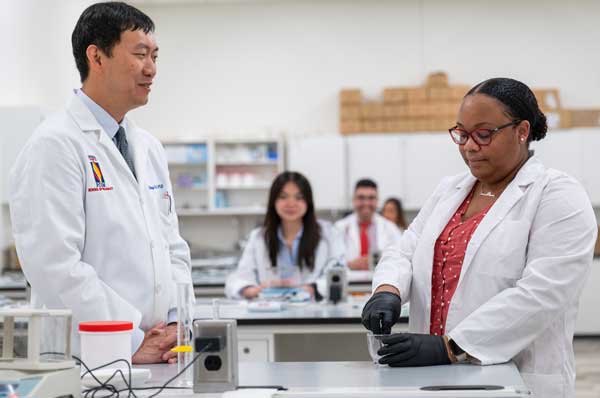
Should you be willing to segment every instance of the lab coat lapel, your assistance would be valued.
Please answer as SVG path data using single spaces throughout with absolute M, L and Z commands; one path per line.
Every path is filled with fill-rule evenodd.
M 467 174 L 456 185 L 453 192 L 448 196 L 440 201 L 429 218 L 432 222 L 428 223 L 422 234 L 423 246 L 427 250 L 420 254 L 421 258 L 426 258 L 430 260 L 422 262 L 427 269 L 420 271 L 425 275 L 431 275 L 433 266 L 435 244 L 439 236 L 452 216 L 467 196 L 475 183 L 475 179 L 471 174 Z M 431 286 L 431 277 L 427 278 L 425 290 L 429 296 L 430 302 Z
M 495 227 L 500 223 L 519 200 L 524 196 L 524 192 L 528 185 L 534 182 L 543 170 L 543 165 L 535 158 L 531 158 L 527 162 L 521 169 L 490 209 L 473 234 L 468 244 L 464 259 L 458 284 L 459 287 L 467 270 L 471 265 L 476 254 L 481 245 Z
M 431 220 L 435 220 L 423 235 L 428 237 L 431 241 L 427 243 L 431 245 L 431 258 L 433 258 L 433 253 L 435 242 L 445 227 L 452 216 L 470 192 L 476 180 L 471 174 L 467 174 L 463 179 L 458 182 L 453 193 L 439 203 L 430 217 Z
M 105 148 L 106 152 L 110 157 L 115 167 L 123 168 L 123 174 L 127 175 L 131 182 L 137 185 L 137 182 L 130 171 L 125 160 L 114 143 L 105 132 L 89 109 L 85 105 L 77 96 L 74 93 L 67 104 L 67 110 L 83 133 L 95 133 L 99 144 Z
M 350 240 L 350 245 L 349 247 L 352 252 L 349 260 L 352 260 L 360 255 L 360 244 L 358 224 L 358 220 L 356 214 L 352 214 L 348 219 L 348 223 L 346 227 Z

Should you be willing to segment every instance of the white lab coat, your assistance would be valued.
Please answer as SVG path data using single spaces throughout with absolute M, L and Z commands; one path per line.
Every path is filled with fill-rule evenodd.
M 16 246 L 25 276 L 32 286 L 32 304 L 37 307 L 68 308 L 73 311 L 75 331 L 79 322 L 97 320 L 126 320 L 134 322 L 134 328 L 148 329 L 158 322 L 167 320 L 168 310 L 176 307 L 176 281 L 186 282 L 191 290 L 190 256 L 188 246 L 179 234 L 166 158 L 160 142 L 127 119 L 127 137 L 133 153 L 137 182 L 117 148 L 82 101 L 74 93 L 65 110 L 47 119 L 39 126 L 18 157 L 9 176 L 11 217 Z M 105 187 L 98 187 L 91 166 L 93 159 L 99 165 L 105 181 Z M 74 332 L 73 351 L 78 352 L 78 335 Z
M 226 281 L 225 290 L 227 297 L 238 299 L 242 297 L 240 293 L 243 288 L 249 286 L 257 286 L 262 282 L 270 279 L 273 271 L 264 237 L 264 228 L 255 228 L 251 233 L 236 270 L 230 274 Z M 343 246 L 337 232 L 329 222 L 318 220 L 321 230 L 321 239 L 316 249 L 315 264 L 312 272 L 303 267 L 301 274 L 301 284 L 307 284 L 316 283 L 318 293 L 326 299 L 328 295 L 327 289 L 326 272 L 329 268 L 339 263 L 346 265 L 343 256 Z
M 485 365 L 513 360 L 536 397 L 574 397 L 575 371 L 572 343 L 580 293 L 590 270 L 597 231 L 594 213 L 586 193 L 577 181 L 561 172 L 545 168 L 535 156 L 528 160 L 489 211 L 476 230 L 468 244 L 457 288 L 450 305 L 446 326 L 447 333 L 458 345 Z M 451 217 L 473 187 L 475 179 L 469 172 L 462 175 L 444 179 L 424 205 L 398 245 L 384 252 L 373 279 L 373 290 L 385 283 L 399 288 L 403 302 L 410 302 L 409 330 L 416 333 L 430 333 L 431 278 L 435 242 Z
M 334 224 L 341 236 L 345 246 L 345 255 L 348 262 L 360 257 L 360 248 L 359 225 L 356 213 L 352 213 Z M 379 214 L 375 213 L 372 221 L 375 225 L 376 231 L 376 241 L 375 250 L 370 250 L 381 252 L 387 247 L 398 243 L 402 237 L 402 232 L 396 225 Z

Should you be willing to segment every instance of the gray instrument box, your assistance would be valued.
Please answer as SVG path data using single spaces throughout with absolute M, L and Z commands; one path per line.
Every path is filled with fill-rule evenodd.
M 336 304 L 339 302 L 344 302 L 347 300 L 348 292 L 348 282 L 347 273 L 345 267 L 341 266 L 335 266 L 328 269 L 326 274 L 327 288 L 328 300 L 334 304 Z
M 238 363 L 237 324 L 235 320 L 194 320 L 193 325 L 194 357 L 199 354 L 199 358 L 194 362 L 193 371 L 193 392 L 198 393 L 216 393 L 235 390 L 238 386 Z

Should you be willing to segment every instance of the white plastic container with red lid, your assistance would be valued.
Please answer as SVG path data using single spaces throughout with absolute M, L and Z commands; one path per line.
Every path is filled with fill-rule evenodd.
M 133 329 L 133 323 L 128 321 L 93 321 L 79 323 L 79 331 L 81 346 L 81 359 L 90 370 L 120 359 L 124 359 L 131 365 L 131 337 Z M 105 367 L 112 369 L 126 369 L 129 367 L 123 360 Z M 82 373 L 86 370 L 82 367 Z

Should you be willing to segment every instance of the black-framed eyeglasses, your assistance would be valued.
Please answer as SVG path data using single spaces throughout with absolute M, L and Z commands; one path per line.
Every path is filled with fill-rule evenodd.
M 466 144 L 470 136 L 478 145 L 483 146 L 489 145 L 494 134 L 499 132 L 506 127 L 518 125 L 522 120 L 513 120 L 513 121 L 495 128 L 493 129 L 477 129 L 469 132 L 464 129 L 457 126 L 452 127 L 448 130 L 453 141 L 457 144 L 462 145 Z

